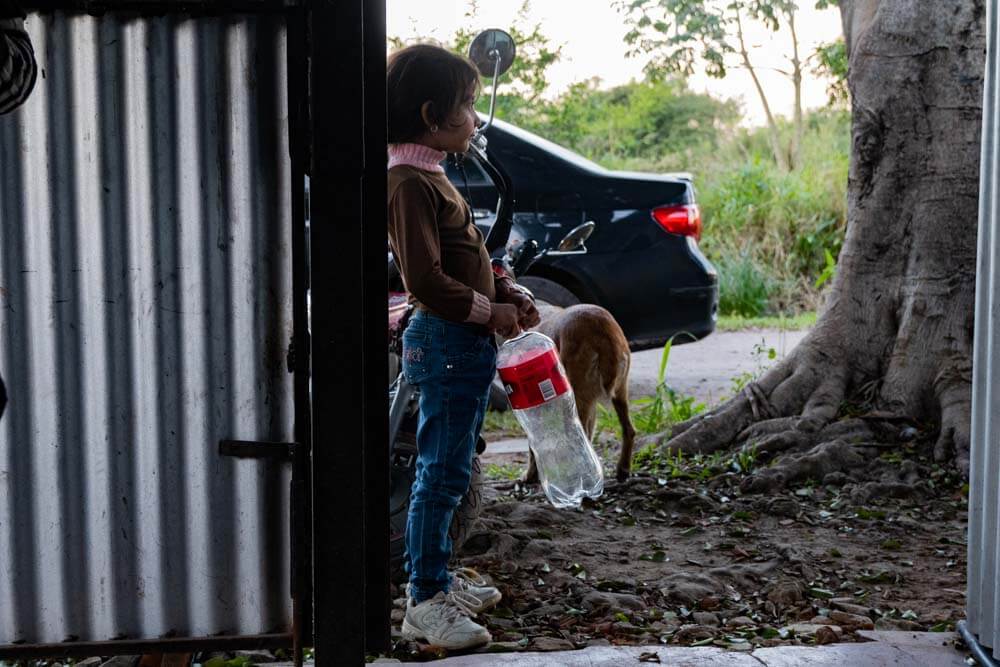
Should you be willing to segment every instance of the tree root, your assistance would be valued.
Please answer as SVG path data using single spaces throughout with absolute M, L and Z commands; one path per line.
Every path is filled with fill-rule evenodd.
M 869 464 L 884 450 L 914 439 L 920 433 L 913 418 L 904 415 L 892 401 L 878 398 L 882 382 L 851 377 L 851 363 L 841 351 L 842 345 L 819 326 L 789 356 L 757 381 L 749 383 L 738 395 L 709 412 L 674 426 L 671 430 L 643 438 L 642 444 L 654 444 L 668 454 L 709 454 L 732 448 L 755 452 L 757 464 L 771 463 L 743 480 L 741 487 L 745 493 L 768 493 L 805 480 L 844 482 L 849 479 L 861 484 L 855 490 L 859 497 L 918 495 L 925 492 L 916 479 L 891 477 L 872 481 L 877 468 Z M 953 455 L 961 472 L 968 473 L 969 412 L 970 398 L 969 384 L 963 374 L 941 374 L 933 391 L 941 406 L 941 430 L 934 448 L 934 459 L 941 462 Z M 854 401 L 863 390 L 872 409 L 868 414 L 837 420 L 850 394 Z
M 922 477 L 920 469 L 914 461 L 904 461 L 903 464 L 883 467 L 879 481 L 870 481 L 857 485 L 851 493 L 852 500 L 857 503 L 866 503 L 876 498 L 905 498 L 922 497 L 929 494 L 930 488 Z
M 956 465 L 966 478 L 969 474 L 970 458 L 971 386 L 953 383 L 941 392 L 941 404 L 942 412 L 940 433 L 934 448 L 934 459 L 938 462 L 946 461 L 953 452 Z
M 836 440 L 816 445 L 803 454 L 791 454 L 783 459 L 780 464 L 763 470 L 745 479 L 740 486 L 743 493 L 767 493 L 781 488 L 790 483 L 810 479 L 821 480 L 830 473 L 848 471 L 865 465 L 869 459 L 874 458 L 874 451 L 864 447 L 853 445 L 843 440 Z
M 769 420 L 776 418 L 778 413 L 758 384 L 754 382 L 750 382 L 743 388 L 742 393 L 748 402 L 750 407 L 754 421 Z

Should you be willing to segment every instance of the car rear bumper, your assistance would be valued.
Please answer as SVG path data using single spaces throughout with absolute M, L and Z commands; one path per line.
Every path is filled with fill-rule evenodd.
M 705 286 L 674 287 L 667 289 L 655 313 L 650 313 L 629 335 L 630 346 L 635 350 L 661 346 L 672 338 L 675 345 L 698 340 L 710 334 L 715 330 L 718 312 L 718 285 L 715 283 Z

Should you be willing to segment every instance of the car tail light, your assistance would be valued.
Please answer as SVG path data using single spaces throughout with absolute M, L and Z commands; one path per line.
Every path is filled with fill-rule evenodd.
M 666 206 L 654 208 L 651 213 L 655 221 L 667 232 L 692 237 L 696 240 L 700 240 L 702 227 L 700 211 L 697 205 L 693 204 L 688 205 Z

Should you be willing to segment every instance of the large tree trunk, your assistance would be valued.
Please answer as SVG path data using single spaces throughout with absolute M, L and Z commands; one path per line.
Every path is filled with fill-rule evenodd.
M 739 444 L 754 443 L 764 455 L 782 458 L 744 483 L 748 491 L 766 491 L 806 477 L 820 478 L 832 472 L 864 470 L 887 445 L 923 433 L 933 433 L 935 459 L 952 458 L 967 475 L 968 459 L 982 85 L 985 59 L 984 0 L 932 2 L 926 0 L 860 1 L 843 6 L 850 56 L 849 84 L 853 103 L 853 145 L 848 187 L 848 229 L 835 278 L 817 326 L 786 359 L 737 397 L 702 418 L 685 423 L 656 438 L 668 448 L 688 452 L 708 452 Z

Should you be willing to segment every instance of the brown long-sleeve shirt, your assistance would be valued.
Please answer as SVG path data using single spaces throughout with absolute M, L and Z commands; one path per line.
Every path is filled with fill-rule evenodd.
M 496 284 L 482 234 L 474 223 L 468 204 L 443 173 L 430 172 L 407 164 L 401 164 L 388 169 L 389 242 L 411 300 L 418 307 L 451 321 L 485 324 L 490 318 L 490 302 L 498 300 L 498 287 L 503 298 L 508 288 L 505 284 Z

